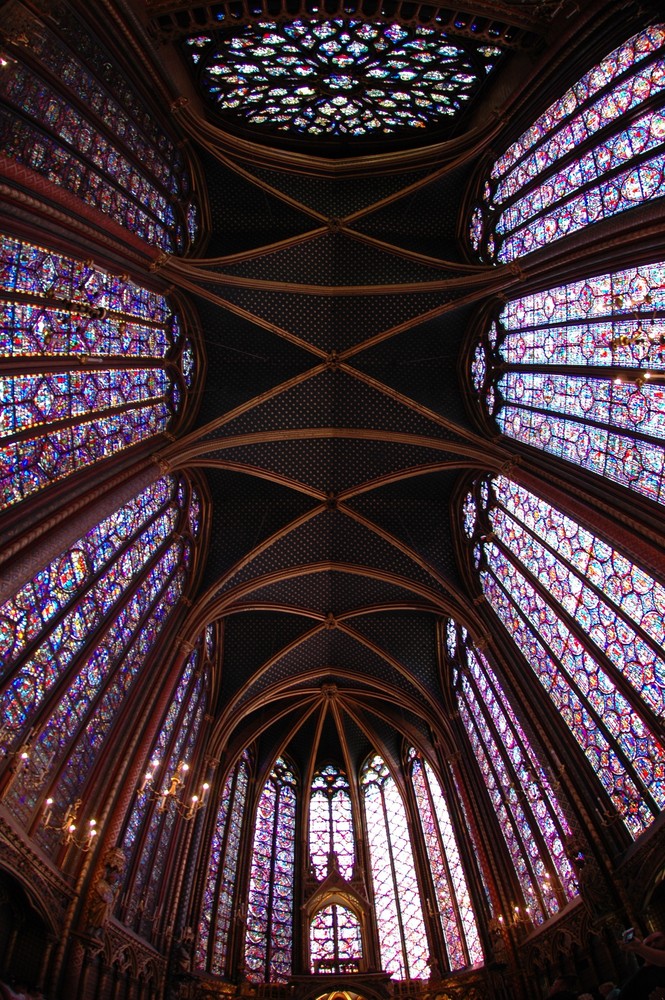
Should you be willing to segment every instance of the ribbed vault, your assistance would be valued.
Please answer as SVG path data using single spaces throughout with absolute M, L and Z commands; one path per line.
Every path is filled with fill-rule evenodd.
M 420 745 L 430 742 L 432 727 L 445 738 L 446 680 L 439 665 L 440 618 L 449 612 L 475 629 L 475 610 L 464 590 L 454 552 L 456 486 L 469 470 L 497 470 L 507 458 L 478 434 L 465 409 L 458 366 L 461 348 L 477 304 L 498 287 L 517 280 L 514 270 L 473 265 L 460 252 L 459 215 L 471 174 L 468 169 L 405 169 L 401 175 L 368 168 L 352 181 L 254 167 L 208 150 L 204 155 L 212 204 L 210 257 L 183 261 L 165 258 L 157 264 L 169 280 L 195 297 L 205 332 L 209 374 L 197 427 L 163 453 L 173 468 L 195 466 L 206 471 L 213 505 L 213 527 L 203 595 L 192 609 L 186 629 L 192 637 L 209 620 L 222 623 L 214 747 L 226 761 L 255 740 L 265 765 L 278 753 L 288 752 L 306 777 L 317 761 L 336 759 L 350 768 L 375 746 L 389 759 L 400 751 L 398 733 L 411 732 Z

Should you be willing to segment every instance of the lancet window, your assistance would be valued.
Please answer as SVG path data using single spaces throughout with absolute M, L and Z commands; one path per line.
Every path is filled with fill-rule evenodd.
M 658 735 L 665 697 L 665 662 L 663 656 L 665 591 L 658 581 L 601 537 L 505 476 L 479 481 L 464 502 L 464 524 L 473 546 L 473 556 L 486 599 L 523 655 L 583 753 L 597 779 L 606 815 L 620 819 L 634 839 L 651 824 L 665 803 L 665 752 Z M 481 653 L 464 653 L 470 667 L 458 677 L 461 692 L 469 688 L 476 669 L 488 674 Z M 533 760 L 528 773 L 539 773 Z
M 250 756 L 245 752 L 227 778 L 220 801 L 215 826 L 211 840 L 209 860 L 198 932 L 196 963 L 199 969 L 223 976 L 227 972 L 228 942 L 234 905 L 238 903 L 237 871 L 242 833 L 246 819 L 245 811 L 250 773 Z
M 554 103 L 495 161 L 483 191 L 482 203 L 474 209 L 471 226 L 471 243 L 483 260 L 509 262 L 596 222 L 665 195 L 665 73 L 663 57 L 665 49 L 665 25 L 653 25 L 626 41 L 595 66 Z
M 423 945 L 427 938 L 413 853 L 405 806 L 395 781 L 382 758 L 376 755 L 367 760 L 361 772 L 360 779 L 370 853 L 376 911 L 380 916 L 378 926 L 381 960 L 381 967 L 397 980 L 428 978 L 427 950 Z
M 127 706 L 134 685 L 151 656 L 158 637 L 186 587 L 199 529 L 199 497 L 190 481 L 170 476 L 158 481 L 101 522 L 33 578 L 0 608 L 1 684 L 5 742 L 11 756 L 23 743 L 28 751 L 26 761 L 15 774 L 3 801 L 25 823 L 33 816 L 53 815 L 53 822 L 38 829 L 37 836 L 44 847 L 55 850 L 60 842 L 56 827 L 71 806 L 82 797 L 93 766 Z
M 537 924 L 552 916 L 577 894 L 575 875 L 564 846 L 572 831 L 555 795 L 559 777 L 544 767 L 487 657 L 470 641 L 465 629 L 449 620 L 447 630 L 447 648 L 452 668 L 453 680 L 460 716 L 489 794 L 520 885 L 526 910 L 517 913 Z
M 309 845 L 311 870 L 318 880 L 322 881 L 327 875 L 329 862 L 333 854 L 340 874 L 347 880 L 352 879 L 354 866 L 354 832 L 352 808 L 348 781 L 344 772 L 332 765 L 327 765 L 315 774 L 311 788 L 309 812 Z
M 159 294 L 87 263 L 7 236 L 0 236 L 0 506 L 6 507 L 83 468 L 167 429 L 180 409 L 195 369 L 193 349 L 168 301 Z
M 505 435 L 570 461 L 659 503 L 665 503 L 665 387 L 665 263 L 659 262 L 590 277 L 507 301 L 476 349 L 472 367 L 473 386 Z
M 449 969 L 454 971 L 483 961 L 483 955 L 465 873 L 447 802 L 440 784 L 429 764 L 413 747 L 408 752 L 408 764 L 417 804 L 435 891 L 435 906 L 429 906 L 439 917 L 445 942 Z
M 59 26 L 50 18 L 43 21 L 23 11 L 20 36 L 29 40 L 27 45 L 14 44 L 8 31 L 8 52 L 12 70 L 0 74 L 0 140 L 4 154 L 20 164 L 30 168 L 84 202 L 111 217 L 130 232 L 168 252 L 183 253 L 197 233 L 196 208 L 191 198 L 191 186 L 180 149 L 159 126 L 108 52 L 83 21 L 71 12 L 59 14 Z
M 159 898 L 159 892 L 164 890 L 163 876 L 168 851 L 179 821 L 184 817 L 195 816 L 197 802 L 204 802 L 205 791 L 197 793 L 188 773 L 193 760 L 207 702 L 209 668 L 205 640 L 201 636 L 196 648 L 188 657 L 174 696 L 151 752 L 149 767 L 137 792 L 121 844 L 123 852 L 129 863 L 122 908 L 122 921 L 147 937 L 158 924 L 163 900 Z
M 292 970 L 293 888 L 293 878 L 295 859 L 296 777 L 288 762 L 278 758 L 263 788 L 256 813 L 247 913 L 247 926 L 245 944 L 245 967 L 249 982 L 286 982 Z
M 310 945 L 311 971 L 324 974 L 358 972 L 362 957 L 362 936 L 360 923 L 357 914 L 350 908 L 334 902 L 318 910 L 310 923 Z

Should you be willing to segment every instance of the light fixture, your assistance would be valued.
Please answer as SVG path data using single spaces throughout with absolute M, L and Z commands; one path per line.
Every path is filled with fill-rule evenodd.
M 52 823 L 53 807 L 53 798 L 47 798 L 44 804 L 44 809 L 41 819 L 41 825 L 43 829 L 54 830 L 60 833 L 62 843 L 68 846 L 73 846 L 86 853 L 90 850 L 98 833 L 96 828 L 97 822 L 95 818 L 90 819 L 84 832 L 79 833 L 76 821 L 83 800 L 78 799 L 72 804 L 68 805 L 62 820 L 58 822 Z
M 202 783 L 200 795 L 194 794 L 186 801 L 182 796 L 189 766 L 185 761 L 180 761 L 171 777 L 167 778 L 161 788 L 155 786 L 154 781 L 155 775 L 160 765 L 159 760 L 153 760 L 138 790 L 139 794 L 144 794 L 157 803 L 157 811 L 162 814 L 172 807 L 186 820 L 191 820 L 205 804 L 206 796 L 209 786 L 207 782 Z
M 6 759 L 10 761 L 9 771 L 10 777 L 2 794 L 3 798 L 15 784 L 27 791 L 34 791 L 41 787 L 47 775 L 54 758 L 53 751 L 45 758 L 41 757 L 39 749 L 35 747 L 34 740 L 35 728 L 31 729 L 27 734 L 24 742 L 15 750 L 10 749 L 13 734 L 7 726 L 0 728 L 0 759 Z

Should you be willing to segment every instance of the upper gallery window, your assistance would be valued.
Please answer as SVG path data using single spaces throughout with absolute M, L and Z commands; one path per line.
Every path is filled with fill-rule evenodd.
M 261 793 L 256 814 L 247 910 L 247 921 L 245 945 L 245 966 L 249 982 L 286 982 L 292 971 L 293 893 L 295 856 L 296 810 L 296 780 L 293 770 L 282 758 L 277 758 Z
M 178 817 L 188 810 L 198 799 L 188 798 L 192 791 L 187 780 L 187 771 L 196 751 L 208 697 L 208 671 L 206 640 L 202 635 L 187 660 L 171 703 L 152 748 L 149 768 L 135 798 L 121 845 L 128 862 L 121 917 L 124 923 L 147 936 L 158 929 L 160 894 L 167 857 L 177 826 Z M 173 787 L 174 776 L 180 782 L 174 795 L 167 795 L 167 790 Z
M 445 795 L 430 765 L 414 748 L 410 748 L 408 756 L 410 771 L 434 886 L 436 906 L 434 910 L 440 920 L 445 942 L 449 969 L 454 970 L 483 962 L 483 954 L 463 866 Z
M 81 469 L 169 428 L 194 377 L 194 353 L 169 302 L 162 295 L 95 267 L 90 261 L 82 261 L 5 235 L 0 237 L 0 506 L 4 508 Z
M 97 525 L 42 570 L 0 608 L 0 689 L 5 739 L 14 749 L 28 742 L 31 750 L 25 768 L 18 772 L 3 801 L 16 815 L 27 821 L 49 794 L 54 820 L 61 820 L 68 808 L 81 798 L 95 763 L 128 704 L 163 629 L 186 588 L 200 526 L 200 500 L 192 482 L 171 476 L 158 480 Z M 59 842 L 55 830 L 40 829 L 39 840 L 55 850 Z
M 246 804 L 250 775 L 250 754 L 245 751 L 234 769 L 229 773 L 221 796 L 215 826 L 211 840 L 207 874 L 198 929 L 196 960 L 197 968 L 223 976 L 227 971 L 228 941 L 232 923 L 234 903 L 238 889 L 236 876 L 238 865 L 243 831 L 246 821 Z
M 561 457 L 657 502 L 665 502 L 664 468 L 665 396 L 662 381 L 665 370 L 665 264 L 660 262 L 583 279 L 506 302 L 476 349 L 472 365 L 472 381 L 487 410 L 507 436 Z
M 322 137 L 364 137 L 379 134 L 389 135 L 441 123 L 459 114 L 486 78 L 501 53 L 500 47 L 453 40 L 438 27 L 375 22 L 343 17 L 327 20 L 262 21 L 236 28 L 232 32 L 188 38 L 186 48 L 200 75 L 200 81 L 219 111 L 233 114 L 239 122 L 295 134 Z
M 470 232 L 471 243 L 482 260 L 508 262 L 578 230 L 665 194 L 665 26 L 650 26 L 612 52 L 545 111 L 495 163 L 483 191 L 481 203 L 473 210 Z
M 528 919 L 537 925 L 558 912 L 576 893 L 575 874 L 564 849 L 571 832 L 556 795 L 557 779 L 544 769 L 489 660 L 470 640 L 466 630 L 449 619 L 447 626 L 447 649 L 460 716 L 489 795 L 521 888 Z
M 323 880 L 328 872 L 329 861 L 334 853 L 339 873 L 347 880 L 353 877 L 354 857 L 353 814 L 348 780 L 342 771 L 331 765 L 327 765 L 315 774 L 311 787 L 309 821 L 309 846 L 311 870 L 319 881 Z
M 376 755 L 367 760 L 361 772 L 360 779 L 370 853 L 373 885 L 378 925 L 382 969 L 398 980 L 429 978 L 428 952 L 424 944 L 427 938 L 411 840 L 405 805 L 394 779 L 382 758 Z
M 482 479 L 466 497 L 463 510 L 465 530 L 473 545 L 474 559 L 485 597 L 515 643 L 584 754 L 603 792 L 602 807 L 611 817 L 621 820 L 635 839 L 665 807 L 665 752 L 659 735 L 665 702 L 665 660 L 663 655 L 665 592 L 660 583 L 603 539 L 508 478 Z
M 4 154 L 35 171 L 123 225 L 129 231 L 171 253 L 183 253 L 197 236 L 197 211 L 184 158 L 175 141 L 164 132 L 105 47 L 75 13 L 60 8 L 57 18 L 42 19 L 23 9 L 21 16 L 21 37 L 27 39 L 25 45 L 8 43 L 12 69 L 0 74 L 0 144 Z

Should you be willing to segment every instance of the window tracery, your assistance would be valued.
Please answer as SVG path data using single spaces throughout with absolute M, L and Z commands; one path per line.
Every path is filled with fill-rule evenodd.
M 285 982 L 291 973 L 292 959 L 293 883 L 295 857 L 295 821 L 297 784 L 295 774 L 285 760 L 278 758 L 261 793 L 256 813 L 247 912 L 247 923 L 245 943 L 245 968 L 249 982 Z
M 657 502 L 665 502 L 664 470 L 665 404 L 665 263 L 658 262 L 586 278 L 508 301 L 476 349 L 471 374 L 477 392 L 505 435 L 574 463 Z
M 195 365 L 192 345 L 183 334 L 178 318 L 163 296 L 87 263 L 8 236 L 0 236 L 0 357 L 3 361 L 0 379 L 0 505 L 6 508 L 51 483 L 168 428 L 181 407 L 187 389 L 192 383 Z
M 314 775 L 311 789 L 309 808 L 309 847 L 312 870 L 318 880 L 323 880 L 328 872 L 329 859 L 334 853 L 340 874 L 347 880 L 352 879 L 355 859 L 353 816 L 348 781 L 344 772 L 332 765 L 327 765 Z
M 483 191 L 482 202 L 474 209 L 470 229 L 471 244 L 482 259 L 507 263 L 593 223 L 665 195 L 665 73 L 663 57 L 665 46 L 665 26 L 653 25 L 636 35 L 605 57 L 542 114 L 494 164 Z
M 382 968 L 397 980 L 428 978 L 427 950 L 422 945 L 427 939 L 413 854 L 405 807 L 394 779 L 384 761 L 376 755 L 367 760 L 361 772 L 360 780 L 370 852 L 376 911 L 380 916 L 378 927 Z
M 315 973 L 337 973 L 358 972 L 362 957 L 362 939 L 360 922 L 356 914 L 350 908 L 332 902 L 315 913 L 310 925 L 310 943 L 311 971 Z
M 570 517 L 505 477 L 497 477 L 469 494 L 467 532 L 474 546 L 474 557 L 485 597 L 515 642 L 577 742 L 626 828 L 634 839 L 648 827 L 665 803 L 664 753 L 655 719 L 662 717 L 665 668 L 662 652 L 663 587 L 630 559 Z M 475 524 L 471 524 L 471 510 L 475 511 Z
M 448 620 L 447 649 L 453 668 L 453 680 L 460 716 L 491 800 L 523 894 L 528 918 L 537 925 L 555 914 L 577 894 L 575 873 L 565 851 L 565 843 L 572 833 L 556 796 L 557 779 L 543 767 L 496 674 L 485 655 L 471 643 L 465 629 Z
M 0 636 L 3 670 L 0 676 L 5 734 L 10 746 L 26 739 L 30 740 L 32 765 L 40 774 L 27 785 L 16 779 L 5 795 L 5 804 L 25 823 L 49 791 L 54 815 L 61 816 L 81 795 L 92 768 L 116 720 L 159 635 L 185 589 L 198 527 L 190 518 L 190 504 L 197 491 L 186 481 L 166 476 L 99 524 L 43 570 L 0 609 Z M 53 851 L 58 846 L 55 830 L 42 828 L 37 835 L 42 845 Z
M 167 854 L 179 815 L 175 808 L 155 794 L 147 782 L 137 791 L 121 844 L 123 852 L 129 863 L 123 900 L 122 922 L 147 936 L 159 918 L 159 894 L 163 889 L 163 878 Z M 193 758 L 207 703 L 208 664 L 204 641 L 201 637 L 187 660 L 174 695 L 150 754 L 151 769 L 155 772 L 158 788 L 162 789 L 179 768 Z
M 452 971 L 483 962 L 483 955 L 466 878 L 446 800 L 440 785 L 427 761 L 412 746 L 408 753 L 409 768 L 415 794 L 436 896 L 436 911 L 440 919 L 448 957 L 449 967 Z
M 127 230 L 169 252 L 182 253 L 196 234 L 196 211 L 183 158 L 175 143 L 163 132 L 101 43 L 91 33 L 85 23 L 70 12 L 61 15 L 74 21 L 63 34 L 54 29 L 53 19 L 42 21 L 25 12 L 21 33 L 29 47 L 29 58 L 21 45 L 12 49 L 12 72 L 1 74 L 0 95 L 6 103 L 0 109 L 0 134 L 3 152 L 122 224 Z M 110 76 L 114 84 L 112 96 L 106 85 Z
M 209 95 L 219 110 L 236 114 L 250 124 L 311 136 L 364 136 L 397 132 L 443 121 L 459 113 L 501 56 L 501 48 L 492 45 L 472 46 L 453 41 L 439 28 L 367 21 L 343 17 L 326 20 L 261 21 L 234 29 L 233 34 L 201 35 L 187 39 L 187 50 Z
M 238 890 L 236 877 L 242 833 L 245 825 L 245 811 L 250 772 L 249 754 L 245 751 L 234 770 L 230 772 L 223 789 L 212 839 L 198 932 L 196 964 L 199 969 L 218 975 L 225 975 L 228 953 L 228 937 Z

